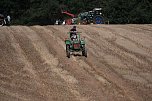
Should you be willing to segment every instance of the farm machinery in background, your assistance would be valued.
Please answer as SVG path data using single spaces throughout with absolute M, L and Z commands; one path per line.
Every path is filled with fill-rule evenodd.
M 83 24 L 92 24 L 90 23 L 95 24 L 104 24 L 104 20 L 102 10 L 102 8 L 95 8 L 91 11 L 85 12 L 79 14 L 78 17 L 78 23 Z
M 70 25 L 75 24 L 76 24 L 76 19 L 75 21 L 76 17 L 75 19 L 76 16 L 73 14 L 66 11 L 65 11 L 61 13 L 64 14 L 65 14 L 69 16 L 70 18 L 64 20 L 63 23 L 64 24 Z
M 80 24 L 104 24 L 105 23 L 102 11 L 102 8 L 95 8 L 91 11 L 85 12 L 83 12 L 77 15 L 75 15 L 66 11 L 62 11 L 62 14 L 65 14 L 63 15 L 64 19 L 66 15 L 66 19 L 65 19 L 61 22 L 64 22 L 62 23 L 67 25 Z
M 75 21 L 75 15 L 71 13 L 70 13 L 67 11 L 62 11 L 61 9 L 61 15 L 60 19 L 57 19 L 55 23 L 55 25 L 62 25 L 60 24 L 65 25 L 65 24 L 68 25 L 72 25 L 77 23 L 75 23 L 76 19 Z
M 75 17 L 75 15 L 70 13 L 66 11 L 62 12 L 62 14 L 65 14 L 71 17 L 72 17 L 65 20 L 65 24 L 70 25 L 72 24 L 72 19 L 73 18 Z
M 10 16 L 8 14 L 6 17 L 2 14 L 0 14 L 0 26 L 4 26 L 5 25 L 9 26 L 10 24 Z

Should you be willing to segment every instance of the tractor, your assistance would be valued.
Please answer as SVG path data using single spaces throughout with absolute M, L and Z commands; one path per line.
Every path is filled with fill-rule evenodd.
M 97 24 L 104 24 L 103 13 L 102 12 L 102 8 L 94 8 L 93 10 L 86 12 L 80 13 L 78 16 L 78 17 L 80 20 L 82 24 L 92 24 L 90 23 Z
M 0 14 L 0 26 L 5 26 L 3 25 L 9 26 L 10 24 L 10 16 L 5 16 L 2 14 Z
M 66 54 L 69 59 L 71 54 L 71 53 L 76 52 L 82 52 L 82 56 L 88 57 L 87 56 L 87 50 L 85 46 L 86 46 L 85 42 L 85 38 L 81 38 L 80 35 L 81 32 L 75 32 L 76 34 L 74 35 L 76 35 L 74 39 L 71 38 L 70 33 L 72 32 L 68 32 L 69 36 L 66 40 L 65 38 L 66 50 Z

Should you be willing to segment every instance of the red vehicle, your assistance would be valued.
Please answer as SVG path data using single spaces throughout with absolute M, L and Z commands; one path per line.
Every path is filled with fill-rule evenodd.
M 62 13 L 67 15 L 73 18 L 67 19 L 65 21 L 67 25 L 72 25 L 73 23 L 72 19 L 76 16 L 75 15 L 70 13 L 66 11 L 62 12 Z

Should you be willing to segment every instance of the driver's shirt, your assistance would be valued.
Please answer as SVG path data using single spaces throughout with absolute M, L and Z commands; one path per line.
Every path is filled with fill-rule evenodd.
M 76 33 L 76 29 L 72 28 L 73 29 L 69 30 L 73 32 L 70 32 L 70 37 L 73 37 L 71 36 L 76 35 L 75 31 Z

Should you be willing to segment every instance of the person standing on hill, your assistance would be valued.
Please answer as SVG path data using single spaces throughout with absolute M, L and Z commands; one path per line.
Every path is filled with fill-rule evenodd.
M 10 25 L 11 18 L 10 15 L 7 15 L 7 25 Z

